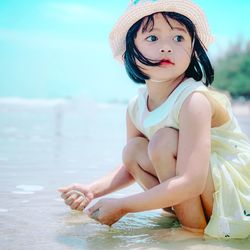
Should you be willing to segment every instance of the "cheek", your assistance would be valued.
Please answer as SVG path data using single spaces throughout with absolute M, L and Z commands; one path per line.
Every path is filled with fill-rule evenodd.
M 145 57 L 149 59 L 155 59 L 156 55 L 157 55 L 157 51 L 155 47 L 149 46 L 144 46 L 139 49 L 139 50 L 142 54 Z
M 186 70 L 190 64 L 191 60 L 191 55 L 192 53 L 190 48 L 182 48 L 180 51 L 179 49 L 177 54 L 176 52 L 176 62 L 179 67 L 180 70 L 185 71 L 186 71 Z
M 186 45 L 188 46 L 184 46 L 183 50 L 183 54 L 184 53 L 190 58 L 191 58 L 193 49 L 192 50 L 192 45 L 190 44 Z
M 176 55 L 178 58 L 180 62 L 185 63 L 190 62 L 192 54 L 192 51 L 190 47 L 184 47 L 180 49 L 179 49 Z
M 154 47 L 156 46 L 151 46 L 148 44 L 146 44 L 139 40 L 135 40 L 135 44 L 138 49 L 142 55 L 148 59 L 155 59 L 157 51 L 158 50 Z
M 135 62 L 136 60 L 136 64 L 139 69 L 144 73 L 148 72 L 147 71 L 148 66 L 147 68 L 147 66 L 143 64 L 139 61 L 136 59 Z

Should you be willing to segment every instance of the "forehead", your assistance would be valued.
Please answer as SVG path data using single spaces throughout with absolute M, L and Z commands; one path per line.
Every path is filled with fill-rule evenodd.
M 148 32 L 153 31 L 151 30 L 158 28 L 156 29 L 166 28 L 170 29 L 179 28 L 183 30 L 184 31 L 188 32 L 186 27 L 185 26 L 185 25 L 174 19 L 167 16 L 166 14 L 162 13 L 156 13 L 150 17 L 150 16 L 144 17 L 142 24 L 140 28 L 141 33 Z

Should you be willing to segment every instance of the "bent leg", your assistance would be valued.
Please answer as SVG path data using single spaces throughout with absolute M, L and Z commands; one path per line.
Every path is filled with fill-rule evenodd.
M 199 197 L 189 200 L 176 206 L 175 205 L 175 210 L 179 211 L 176 213 L 182 214 L 182 224 L 184 229 L 194 232 L 199 232 L 203 232 L 206 226 L 209 221 L 212 214 L 213 206 L 213 201 L 214 185 L 212 177 L 211 168 L 209 168 L 208 176 L 207 179 L 204 191 L 203 192 Z M 203 220 L 199 222 L 199 216 L 197 216 L 197 221 L 191 222 L 190 221 L 189 216 L 196 213 L 201 207 L 203 209 L 203 213 L 205 220 L 206 223 L 203 222 Z M 198 231 L 196 230 L 196 229 L 200 222 L 200 226 Z M 193 202 L 193 206 L 191 205 Z
M 178 145 L 178 139 L 179 135 L 177 130 L 170 128 L 164 128 L 156 132 L 149 144 L 148 150 L 150 159 L 157 174 L 158 179 L 162 182 L 172 177 L 176 176 L 176 164 Z M 180 222 L 184 228 L 189 229 L 196 232 L 203 231 L 207 224 L 205 215 L 204 211 L 208 209 L 203 209 L 203 205 L 208 206 L 212 207 L 211 202 L 212 201 L 207 198 L 205 203 L 203 204 L 200 197 L 196 197 L 175 206 L 174 205 L 174 210 Z M 211 197 L 209 196 L 210 189 L 206 196 L 207 197 Z M 209 182 L 211 180 L 208 178 Z
M 159 181 L 156 176 L 156 173 L 149 159 L 147 151 L 148 145 L 148 140 L 145 138 L 141 137 L 137 137 L 130 140 L 125 147 L 123 151 L 123 161 L 124 165 L 129 173 L 130 173 L 138 184 L 145 190 L 149 189 L 159 184 Z

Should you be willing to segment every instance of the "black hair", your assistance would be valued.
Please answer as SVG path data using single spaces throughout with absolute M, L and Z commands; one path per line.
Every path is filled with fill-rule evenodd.
M 185 26 L 191 38 L 193 45 L 193 50 L 190 63 L 185 73 L 185 77 L 191 77 L 197 81 L 201 81 L 204 75 L 205 82 L 203 83 L 207 86 L 211 85 L 214 79 L 214 70 L 208 57 L 205 50 L 207 50 L 199 38 L 196 31 L 196 27 L 190 19 L 185 16 L 178 13 L 172 12 L 160 12 L 172 29 L 172 27 L 167 19 L 169 18 L 173 19 Z M 134 82 L 139 83 L 145 84 L 145 81 L 151 78 L 140 70 L 136 63 L 136 59 L 145 65 L 150 66 L 159 66 L 160 62 L 155 63 L 143 56 L 136 46 L 134 42 L 138 31 L 143 23 L 142 32 L 145 32 L 148 28 L 152 30 L 154 26 L 154 14 L 144 17 L 138 21 L 131 27 L 127 33 L 126 38 L 126 50 L 123 56 L 126 70 L 129 76 Z

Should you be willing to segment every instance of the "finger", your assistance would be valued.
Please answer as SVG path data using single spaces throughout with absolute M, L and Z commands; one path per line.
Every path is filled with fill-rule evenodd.
M 67 186 L 58 188 L 58 191 L 62 193 L 64 193 L 70 191 L 73 187 L 73 185 L 71 185 Z
M 80 206 L 76 207 L 76 210 L 81 211 L 83 211 L 86 206 L 86 205 L 85 201 L 83 201 L 78 205 Z
M 61 192 L 61 198 L 66 199 L 72 194 L 72 190 L 68 189 L 70 188 L 67 188 L 63 189 L 59 189 L 64 192 Z
M 60 187 L 59 189 L 58 187 L 58 192 L 63 193 L 67 191 L 67 188 L 65 187 Z
M 85 200 L 83 196 L 81 196 L 79 197 L 73 201 L 73 203 L 71 205 L 71 209 L 75 210 L 82 202 L 83 201 Z
M 72 193 L 78 194 L 80 196 L 84 198 L 82 199 L 86 199 L 84 200 L 89 201 L 89 199 L 81 192 L 77 190 L 72 190 Z
M 77 194 L 73 194 L 71 195 L 67 198 L 65 199 L 65 203 L 70 206 L 75 200 L 76 198 L 77 200 L 78 196 Z
M 72 194 L 68 192 L 67 193 L 63 193 L 61 194 L 61 198 L 66 200 L 68 198 L 70 198 L 68 197 Z
M 77 196 L 74 198 L 76 198 L 81 195 L 83 196 L 85 195 L 80 192 L 76 190 L 71 190 L 66 193 L 62 193 L 61 197 L 66 200 L 67 199 L 72 195 Z

